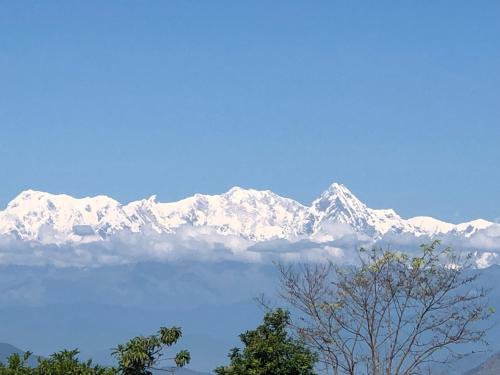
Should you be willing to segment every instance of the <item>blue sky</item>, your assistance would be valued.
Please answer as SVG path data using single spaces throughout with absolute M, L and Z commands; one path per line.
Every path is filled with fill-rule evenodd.
M 286 1 L 18 1 L 2 2 L 0 14 L 0 201 L 2 207 L 23 189 L 31 188 L 80 196 L 105 193 L 125 202 L 156 193 L 161 201 L 176 200 L 196 192 L 219 193 L 234 185 L 265 189 L 308 203 L 333 181 L 342 182 L 370 206 L 377 208 L 392 207 L 405 217 L 425 214 L 456 222 L 482 217 L 495 221 L 500 215 L 500 1 L 440 1 Z

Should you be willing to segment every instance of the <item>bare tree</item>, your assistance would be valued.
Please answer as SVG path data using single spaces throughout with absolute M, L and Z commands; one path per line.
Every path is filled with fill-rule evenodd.
M 448 248 L 442 249 L 437 241 L 429 245 L 422 246 L 422 256 L 412 257 L 402 253 L 378 249 L 360 251 L 360 266 L 340 267 L 333 264 L 289 266 L 280 265 L 281 279 L 280 294 L 298 315 L 292 324 L 297 333 L 321 356 L 322 361 L 333 374 L 365 375 L 407 375 L 422 374 L 428 371 L 432 362 L 447 362 L 466 353 L 460 352 L 461 344 L 484 343 L 485 330 L 478 327 L 478 322 L 487 318 L 493 311 L 487 304 L 487 291 L 474 285 L 478 273 L 469 272 L 471 258 L 458 256 Z

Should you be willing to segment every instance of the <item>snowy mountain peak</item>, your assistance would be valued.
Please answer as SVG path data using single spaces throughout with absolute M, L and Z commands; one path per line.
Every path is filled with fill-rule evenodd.
M 373 226 L 375 220 L 369 208 L 356 197 L 351 191 L 341 184 L 333 183 L 330 187 L 321 194 L 312 204 L 310 211 L 312 215 L 316 218 L 313 230 L 315 232 L 321 231 L 326 224 L 333 223 L 339 223 L 348 225 L 361 232 L 369 232 L 371 236 L 376 234 L 379 231 Z
M 479 231 L 487 228 L 494 224 L 493 223 L 485 220 L 483 219 L 477 219 L 475 220 L 455 225 L 454 229 L 453 230 L 458 233 L 462 234 L 467 237 L 469 237 Z
M 220 195 L 229 199 L 238 199 L 242 200 L 249 199 L 257 200 L 264 199 L 271 196 L 278 197 L 278 195 L 269 190 L 264 190 L 246 189 L 241 187 L 235 186 L 230 189 L 226 192 Z
M 462 228 L 471 226 L 479 229 L 483 229 L 488 227 L 493 224 L 492 222 L 482 219 L 477 219 L 475 220 L 463 223 L 457 225 L 457 227 Z
M 458 224 L 454 224 L 441 221 L 431 217 L 420 216 L 418 217 L 411 218 L 406 221 L 413 227 L 413 233 L 424 235 L 452 234 L 458 236 L 469 237 L 478 231 L 486 229 L 495 223 L 480 219 Z
M 241 187 L 239 186 L 234 186 L 230 188 L 225 194 L 233 194 L 241 191 L 245 191 L 248 190 Z M 249 190 L 251 190 L 252 189 L 248 189 Z
M 64 194 L 53 194 L 45 192 L 33 190 L 25 190 L 7 204 L 7 210 L 23 210 L 28 211 L 48 209 L 53 210 L 57 208 L 66 209 L 71 209 L 84 204 L 90 207 L 97 206 L 101 207 L 106 206 L 120 206 L 120 203 L 112 198 L 104 195 L 100 195 L 92 197 L 77 198 Z
M 334 182 L 333 183 L 332 182 L 326 191 L 325 189 L 325 192 L 329 192 L 333 194 L 350 194 L 352 195 L 351 191 L 344 185 L 340 183 Z
M 366 238 L 379 239 L 388 233 L 407 233 L 417 236 L 437 236 L 444 233 L 460 236 L 469 236 L 493 224 L 482 219 L 457 225 L 446 223 L 429 217 L 420 217 L 404 220 L 393 209 L 370 209 L 345 186 L 334 182 L 308 207 L 292 199 L 280 196 L 269 190 L 262 191 L 235 187 L 220 195 L 209 195 L 197 194 L 176 202 L 160 203 L 155 196 L 123 205 L 112 198 L 103 195 L 83 198 L 76 198 L 63 194 L 54 194 L 33 190 L 26 190 L 13 199 L 0 214 L 0 235 L 12 235 L 20 239 L 38 241 L 46 243 L 63 243 L 105 239 L 123 230 L 135 233 L 174 233 L 184 226 L 197 227 L 209 227 L 223 235 L 231 235 L 254 241 L 262 241 L 274 239 L 315 238 L 334 238 L 328 234 L 340 224 L 349 227 Z
M 334 209 L 344 208 L 348 210 L 361 210 L 366 208 L 366 205 L 359 200 L 352 192 L 343 185 L 337 183 L 333 183 L 321 195 L 314 203 L 313 201 L 313 206 L 317 207 L 319 211 L 326 211 Z
M 43 192 L 30 189 L 23 191 L 19 194 L 12 200 L 8 203 L 7 207 L 17 207 L 26 203 L 27 202 L 29 202 L 43 199 L 43 197 L 49 195 L 48 193 Z
M 453 229 L 454 225 L 431 217 L 423 216 L 417 216 L 419 217 L 414 217 L 407 220 L 409 224 L 413 226 L 418 233 L 425 234 L 430 234 L 447 233 Z
M 155 195 L 151 195 L 148 199 L 147 197 L 147 201 L 154 204 L 157 203 L 157 195 L 153 194 Z
M 58 243 L 66 241 L 74 236 L 74 229 L 83 226 L 90 226 L 103 237 L 114 231 L 120 230 L 130 225 L 121 208 L 121 204 L 112 198 L 101 195 L 93 197 L 75 198 L 65 194 L 52 194 L 28 189 L 20 194 L 8 204 L 6 209 L 0 213 L 0 233 L 8 233 L 13 234 L 22 239 L 36 240 L 44 242 Z

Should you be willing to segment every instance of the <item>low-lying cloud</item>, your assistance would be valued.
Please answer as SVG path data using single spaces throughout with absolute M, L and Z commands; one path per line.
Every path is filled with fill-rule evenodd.
M 41 241 L 25 241 L 12 236 L 0 236 L 0 264 L 29 265 L 53 265 L 59 267 L 85 267 L 128 264 L 144 262 L 169 262 L 183 260 L 188 260 L 207 262 L 234 261 L 249 263 L 271 263 L 275 261 L 306 262 L 318 262 L 329 260 L 336 262 L 349 263 L 357 261 L 356 250 L 362 247 L 377 246 L 417 254 L 421 244 L 428 243 L 434 239 L 427 236 L 416 236 L 406 233 L 389 233 L 376 242 L 345 225 L 333 224 L 314 236 L 290 240 L 280 239 L 258 242 L 244 239 L 238 236 L 221 234 L 213 228 L 186 226 L 179 228 L 176 233 L 160 234 L 152 230 L 141 233 L 121 231 L 103 240 L 96 240 L 86 227 L 77 229 L 88 236 L 81 236 L 81 240 L 70 243 L 54 244 L 53 234 L 47 231 Z M 484 267 L 500 262 L 500 225 L 493 225 L 466 238 L 450 234 L 439 237 L 445 246 L 450 246 L 458 251 L 473 252 L 478 267 Z

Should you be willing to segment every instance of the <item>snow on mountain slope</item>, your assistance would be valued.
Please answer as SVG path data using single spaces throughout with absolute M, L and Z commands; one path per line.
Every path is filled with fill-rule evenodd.
M 356 232 L 375 240 L 388 233 L 407 233 L 417 236 L 435 236 L 446 233 L 467 237 L 489 227 L 493 224 L 482 219 L 456 225 L 447 223 L 428 217 L 417 217 L 405 220 L 391 209 L 370 209 L 343 185 L 334 183 L 307 207 L 291 199 L 282 197 L 270 191 L 260 191 L 235 187 L 220 195 L 196 195 L 176 202 L 164 203 L 158 202 L 155 196 L 123 205 L 111 198 L 104 196 L 77 198 L 62 194 L 58 195 L 29 190 L 22 193 L 9 203 L 4 211 L 0 211 L 0 234 L 12 235 L 22 240 L 30 240 L 45 243 L 59 243 L 103 240 L 120 231 L 146 234 L 150 231 L 157 233 L 174 233 L 183 226 L 208 227 L 215 229 L 218 233 L 232 235 L 253 241 L 308 238 L 326 230 L 336 224 L 348 226 Z
M 204 195 L 198 194 L 180 201 L 171 203 L 158 203 L 154 197 L 146 200 L 131 203 L 123 208 L 130 216 L 134 211 L 142 214 L 141 218 L 152 223 L 159 231 L 173 232 L 182 225 L 203 226 L 215 227 L 219 233 L 238 235 L 251 240 L 264 240 L 274 238 L 288 238 L 298 235 L 298 229 L 306 214 L 307 208 L 294 200 L 281 197 L 269 191 L 246 190 L 238 187 L 234 187 L 222 195 Z
M 463 236 L 469 237 L 474 234 L 478 232 L 480 230 L 485 229 L 491 226 L 493 223 L 482 219 L 478 219 L 472 221 L 459 224 L 454 226 L 453 231 L 460 235 L 465 235 Z
M 420 216 L 408 219 L 407 222 L 415 229 L 411 232 L 417 235 L 426 235 L 435 236 L 441 234 L 449 234 L 457 236 L 469 237 L 479 231 L 487 228 L 494 223 L 481 219 L 476 220 L 455 225 L 438 220 L 431 217 Z
M 434 218 L 425 216 L 417 216 L 419 217 L 414 217 L 407 220 L 408 223 L 414 227 L 416 233 L 423 234 L 427 234 L 434 235 L 442 233 L 447 233 L 451 231 L 455 226 L 452 224 L 438 220 Z
M 8 204 L 6 209 L 0 213 L 0 234 L 12 234 L 23 240 L 37 240 L 41 242 L 55 243 L 64 242 L 72 239 L 76 236 L 80 237 L 94 235 L 104 238 L 114 232 L 128 228 L 138 230 L 137 225 L 130 220 L 128 216 L 123 210 L 120 203 L 111 198 L 104 196 L 77 199 L 64 194 L 56 195 L 31 190 L 27 190 L 20 194 Z
M 378 237 L 390 231 L 399 232 L 411 230 L 411 227 L 398 215 L 392 209 L 376 210 L 369 208 L 356 197 L 343 185 L 334 183 L 313 202 L 310 211 L 314 221 L 313 232 L 318 232 L 327 223 L 340 223 L 348 225 L 357 231 L 366 234 L 371 237 Z

